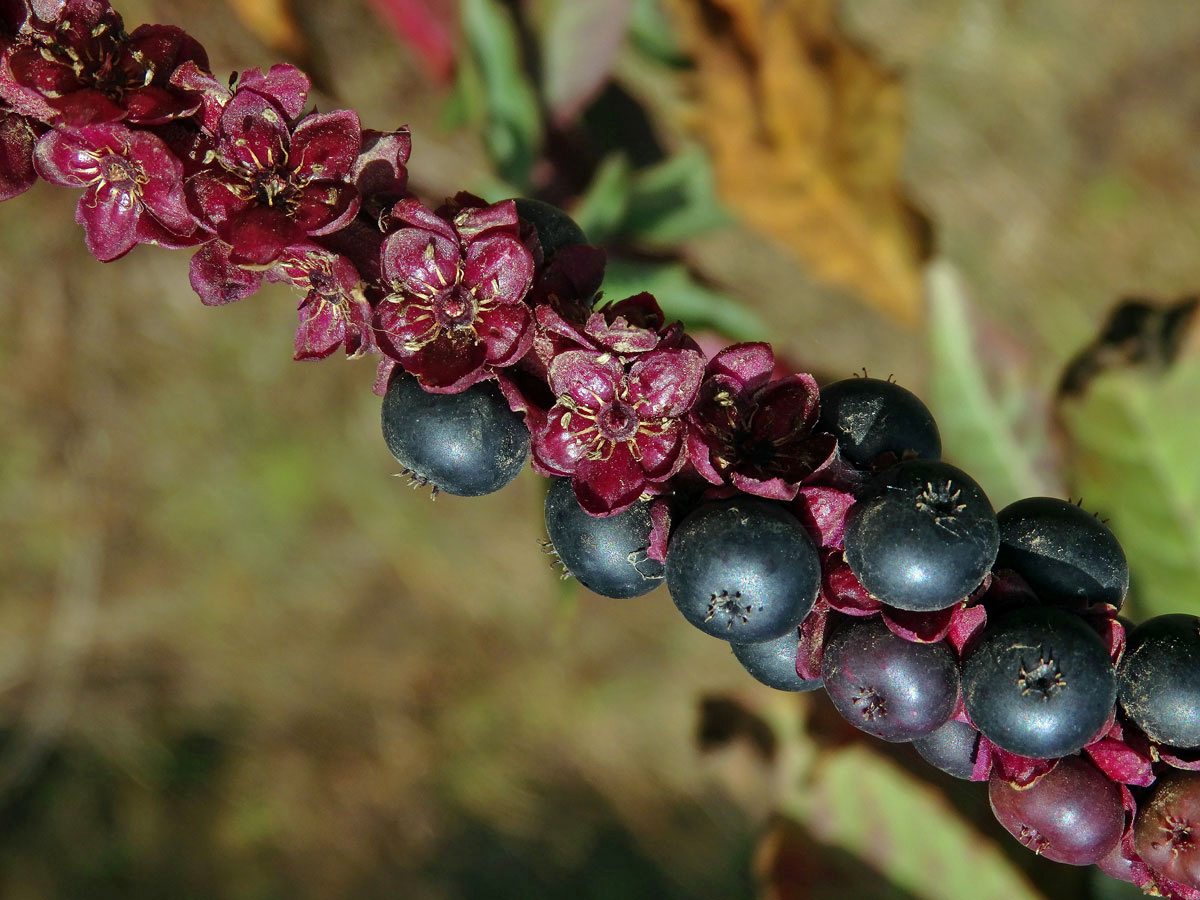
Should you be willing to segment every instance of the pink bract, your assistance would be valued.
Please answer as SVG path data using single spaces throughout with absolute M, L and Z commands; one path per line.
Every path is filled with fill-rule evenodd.
M 654 493 L 684 465 L 685 416 L 695 399 L 703 371 L 703 358 L 696 350 L 655 350 L 637 358 L 628 368 L 610 352 L 575 350 L 559 354 L 548 369 L 549 384 L 557 400 L 532 438 L 535 467 L 546 474 L 571 477 L 580 506 L 593 515 L 612 515 L 630 506 L 645 493 Z
M 146 242 L 175 247 L 183 246 L 197 225 L 183 198 L 183 166 L 160 139 L 147 131 L 130 129 L 118 124 L 86 126 L 73 131 L 55 130 L 45 133 L 35 148 L 35 164 L 40 175 L 54 184 L 86 188 L 76 208 L 76 221 L 85 227 L 88 250 L 103 262 L 123 256 L 137 243 Z
M 531 311 L 523 300 L 533 280 L 534 264 L 529 252 L 518 239 L 518 218 L 512 200 L 489 206 L 469 206 L 436 214 L 413 200 L 404 200 L 393 209 L 392 218 L 403 226 L 384 240 L 381 263 L 384 284 L 391 290 L 377 306 L 375 323 L 381 349 L 417 377 L 423 387 L 431 392 L 456 393 L 490 376 L 495 369 L 513 365 L 526 354 L 532 342 Z

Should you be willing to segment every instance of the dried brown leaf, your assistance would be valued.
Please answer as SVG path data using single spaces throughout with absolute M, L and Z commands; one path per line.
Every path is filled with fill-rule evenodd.
M 268 48 L 294 59 L 303 59 L 307 54 L 308 46 L 294 14 L 290 0 L 225 0 L 228 6 L 240 23 Z
M 929 255 L 929 224 L 905 195 L 898 180 L 904 135 L 905 101 L 899 80 L 837 28 L 831 0 L 666 0 L 694 63 L 698 106 L 694 127 L 711 149 L 722 199 L 753 227 L 784 244 L 821 278 L 852 291 L 873 307 L 900 321 L 913 324 L 920 315 L 921 263 Z

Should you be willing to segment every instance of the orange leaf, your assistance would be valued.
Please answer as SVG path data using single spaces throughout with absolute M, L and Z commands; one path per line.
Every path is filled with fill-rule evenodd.
M 668 0 L 686 47 L 696 64 L 697 115 L 693 127 L 711 150 L 722 200 L 752 227 L 784 244 L 822 279 L 851 290 L 876 309 L 910 325 L 919 318 L 922 292 L 921 262 L 928 256 L 929 225 L 904 194 L 898 180 L 904 135 L 905 102 L 898 79 L 837 28 L 830 0 Z
M 307 52 L 307 43 L 296 20 L 289 0 L 226 0 L 227 4 L 241 24 L 269 49 L 293 58 L 303 58 Z

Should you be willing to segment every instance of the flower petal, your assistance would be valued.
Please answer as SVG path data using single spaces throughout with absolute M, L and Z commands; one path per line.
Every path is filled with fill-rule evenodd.
M 708 363 L 707 372 L 709 376 L 722 375 L 739 385 L 742 390 L 753 391 L 769 380 L 775 364 L 774 355 L 770 345 L 762 342 L 733 344 L 718 352 Z
M 677 417 L 686 413 L 693 403 L 704 373 L 704 360 L 698 352 L 687 350 L 664 350 L 652 352 L 638 359 L 629 370 L 629 397 L 643 420 L 661 417 Z
M 337 110 L 324 114 L 311 114 L 299 122 L 292 135 L 289 164 L 296 175 L 305 179 L 338 181 L 347 176 L 358 155 L 361 144 L 361 126 L 357 114 L 350 110 Z
M 577 350 L 560 353 L 552 362 L 548 371 L 548 379 L 551 389 L 557 397 L 566 398 L 581 408 L 595 410 L 616 398 L 624 380 L 624 371 L 620 361 L 610 354 L 603 354 L 595 351 Z
M 486 302 L 501 303 L 518 303 L 524 298 L 532 283 L 534 270 L 533 260 L 527 249 L 516 239 L 507 235 L 500 234 L 480 240 L 474 241 L 467 245 L 463 266 L 463 284 L 472 288 L 478 297 Z
M 488 365 L 500 368 L 512 365 L 529 351 L 533 338 L 530 309 L 522 304 L 502 304 L 493 308 L 480 311 L 476 320 L 475 327 L 481 341 L 486 345 Z
M 242 299 L 254 293 L 261 286 L 262 273 L 245 269 L 233 263 L 230 258 L 230 247 L 219 241 L 209 241 L 191 258 L 190 273 L 190 284 L 205 305 L 216 306 Z
M 219 152 L 227 163 L 251 173 L 273 169 L 287 158 L 290 142 L 286 114 L 268 97 L 255 91 L 239 89 L 223 108 L 219 128 Z
M 403 359 L 403 365 L 408 371 L 417 376 L 423 388 L 433 393 L 456 393 L 487 377 L 485 347 L 470 337 L 445 332 Z
M 357 213 L 361 203 L 356 187 L 347 183 L 334 181 L 321 181 L 308 184 L 300 191 L 295 207 L 288 212 L 288 217 L 300 227 L 306 234 L 318 236 L 342 229 Z
M 572 475 L 584 457 L 586 447 L 577 437 L 570 427 L 572 416 L 571 411 L 560 405 L 555 405 L 547 414 L 543 423 L 532 432 L 532 451 L 534 458 L 547 473 L 559 476 Z
M 299 321 L 294 340 L 294 359 L 298 361 L 325 358 L 332 354 L 343 342 L 346 336 L 345 322 L 336 305 L 321 299 L 317 299 L 312 302 L 303 303 L 298 309 Z
M 129 194 L 115 191 L 101 192 L 98 184 L 86 191 L 77 203 L 75 220 L 85 228 L 87 248 L 99 261 L 106 262 L 115 260 L 129 251 L 137 242 L 137 224 L 141 211 L 140 204 Z
M 634 458 L 625 443 L 614 445 L 613 451 L 607 459 L 582 459 L 576 469 L 572 482 L 577 499 L 584 510 L 594 516 L 604 516 L 616 514 L 629 507 L 639 499 L 646 483 L 641 466 Z
M 418 297 L 430 298 L 456 282 L 460 251 L 457 243 L 429 230 L 414 227 L 401 229 L 388 236 L 381 249 L 383 277 L 389 286 Z
M 640 431 L 634 436 L 641 467 L 648 481 L 662 481 L 676 474 L 686 460 L 683 452 L 685 431 L 681 422 L 673 421 L 661 430 Z

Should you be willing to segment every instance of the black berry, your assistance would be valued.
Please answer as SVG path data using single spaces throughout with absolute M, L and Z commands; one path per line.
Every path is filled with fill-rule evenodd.
M 1088 865 L 1098 862 L 1110 853 L 1120 840 L 1124 829 L 1124 809 L 1119 787 L 1088 761 L 1075 755 L 1060 760 L 1051 771 L 1030 786 L 1018 789 L 996 775 L 989 782 L 989 798 L 994 815 L 1003 826 L 1027 848 L 1051 860 L 1072 865 Z
M 746 496 L 705 504 L 683 520 L 672 535 L 667 558 L 667 582 L 673 601 L 690 623 L 711 635 L 738 643 L 756 643 L 776 638 L 796 628 L 814 606 L 820 582 L 820 567 L 816 548 L 798 521 L 781 505 Z
M 783 691 L 811 691 L 819 688 L 823 685 L 820 679 L 807 680 L 799 676 L 796 667 L 796 661 L 799 638 L 798 630 L 791 630 L 779 637 L 768 641 L 748 644 L 732 643 L 732 650 L 734 655 L 751 676 L 767 686 Z
M 1149 619 L 1128 632 L 1126 647 L 1118 669 L 1118 688 L 1121 705 L 1131 720 L 1153 740 L 1178 748 L 1200 747 L 1200 617 L 1183 614 L 1170 614 Z
M 519 217 L 533 226 L 536 231 L 542 250 L 544 260 L 548 261 L 561 247 L 588 243 L 585 234 L 576 222 L 564 211 L 546 202 L 529 198 L 516 198 L 514 202 Z
M 883 453 L 893 453 L 899 458 L 914 457 L 937 460 L 941 453 L 940 435 L 932 415 L 922 401 L 908 390 L 890 381 L 864 377 L 846 379 L 826 386 L 821 391 L 819 429 L 832 434 L 837 438 L 842 457 L 863 469 Z
M 1054 602 L 1108 603 L 1120 608 L 1128 588 L 1129 572 L 1124 553 L 1117 539 L 1100 519 L 1073 503 L 1048 496 L 1022 499 L 1006 507 L 997 514 L 1001 542 L 996 565 L 1016 570 L 1043 600 Z
M 910 642 L 893 634 L 879 617 L 860 619 L 849 619 L 838 624 L 826 639 L 822 667 L 822 681 L 836 708 L 851 723 L 869 733 L 888 741 L 905 741 L 928 734 L 945 724 L 954 711 L 960 694 L 960 678 L 954 655 L 946 645 Z
M 640 502 L 616 515 L 602 518 L 591 516 L 581 508 L 576 499 L 569 479 L 559 478 L 552 481 L 545 503 L 545 518 L 547 530 L 554 551 L 568 572 L 595 593 L 612 598 L 631 598 L 647 593 L 663 582 L 665 570 L 663 564 L 649 558 L 646 553 L 652 526 L 648 502 Z
M 479 496 L 499 490 L 513 480 L 523 468 L 529 452 L 530 436 L 521 416 L 511 411 L 495 383 L 481 382 L 458 394 L 437 394 L 424 391 L 413 376 L 398 370 L 390 382 L 382 406 L 382 425 L 384 438 L 393 455 L 417 481 L 454 495 Z
M 933 766 L 959 779 L 970 780 L 973 774 L 979 746 L 980 734 L 976 729 L 965 723 L 957 720 L 951 720 L 927 735 L 912 740 L 913 746 L 922 757 Z
M 1033 607 L 1011 612 L 990 625 L 963 663 L 964 700 L 972 721 L 986 737 L 1005 750 L 1031 758 L 1053 758 L 1075 753 L 1097 736 L 1113 710 L 1116 697 L 1116 675 L 1105 643 L 1084 621 L 1074 614 L 1053 607 Z
M 910 460 L 891 467 L 876 477 L 847 515 L 844 557 L 863 586 L 882 602 L 904 610 L 929 611 L 947 608 L 971 593 L 980 584 L 995 560 L 999 540 L 995 514 L 983 489 L 965 473 L 949 464 L 932 460 Z

